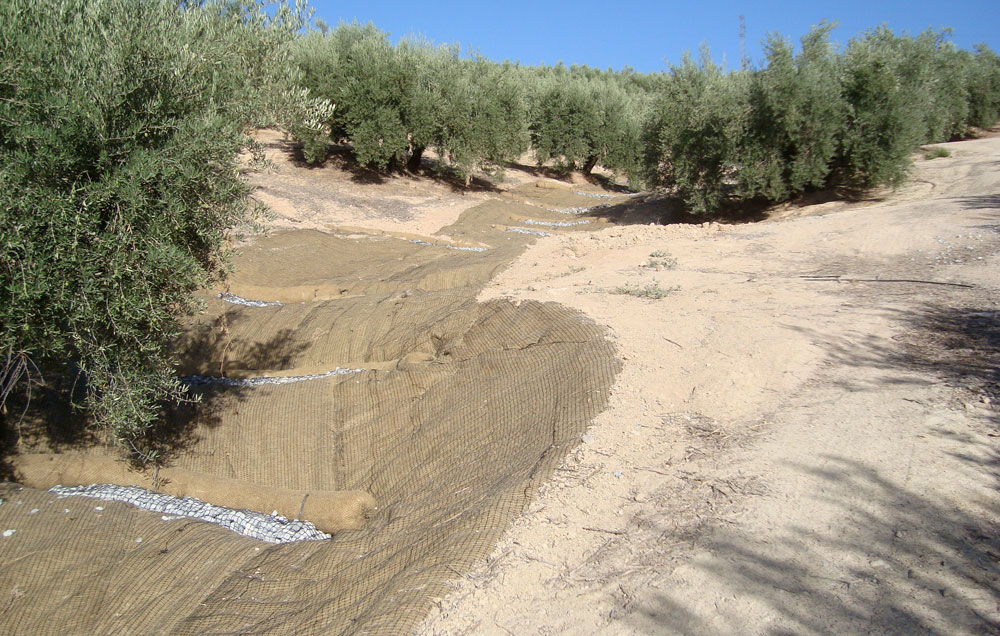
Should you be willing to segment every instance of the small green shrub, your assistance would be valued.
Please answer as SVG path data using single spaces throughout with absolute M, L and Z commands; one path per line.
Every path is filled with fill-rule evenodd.
M 671 269 L 675 268 L 677 264 L 677 260 L 669 254 L 669 252 L 662 250 L 656 250 L 650 254 L 649 260 L 642 267 L 660 270 L 663 269 Z
M 924 158 L 927 160 L 931 160 L 936 158 L 951 157 L 951 152 L 947 149 L 939 147 L 936 147 L 931 149 L 924 153 Z

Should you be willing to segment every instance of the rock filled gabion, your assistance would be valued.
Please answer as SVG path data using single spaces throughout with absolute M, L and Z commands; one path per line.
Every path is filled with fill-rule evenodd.
M 528 219 L 523 222 L 528 225 L 554 227 L 569 227 L 582 225 L 590 223 L 590 220 L 585 219 L 576 221 L 544 221 L 532 219 Z
M 191 497 L 179 498 L 133 486 L 121 486 L 109 484 L 69 487 L 58 485 L 48 490 L 61 498 L 72 496 L 79 496 L 127 503 L 139 508 L 163 514 L 162 520 L 170 521 L 182 518 L 194 518 L 221 526 L 239 534 L 270 543 L 285 543 L 303 541 L 326 540 L 332 536 L 318 530 L 314 525 L 306 521 L 291 520 L 279 515 L 269 515 L 247 510 L 237 510 L 213 505 Z
M 210 384 L 221 384 L 225 386 L 255 387 L 265 385 L 280 385 L 325 378 L 340 375 L 359 373 L 366 369 L 349 369 L 338 368 L 324 373 L 298 376 L 265 376 L 246 378 L 241 379 L 222 377 L 198 375 L 180 377 L 180 381 L 191 386 L 200 386 Z
M 409 241 L 412 243 L 424 246 L 443 247 L 443 248 L 461 251 L 478 252 L 486 251 L 487 248 L 479 247 L 458 246 L 454 245 L 435 243 L 433 243 L 417 239 Z
M 547 208 L 549 211 L 562 214 L 578 215 L 587 214 L 603 209 L 610 208 L 611 204 L 601 204 L 601 205 L 586 207 L 551 208 Z
M 597 193 L 578 191 L 574 193 L 581 196 L 596 198 L 613 198 L 617 196 L 622 196 L 617 194 Z
M 222 292 L 217 295 L 217 297 L 228 303 L 252 307 L 284 306 L 282 302 L 276 301 L 268 301 L 247 299 L 232 293 L 226 292 Z
M 503 231 L 510 233 L 515 233 L 531 235 L 535 236 L 544 237 L 552 236 L 552 234 L 550 233 L 522 228 L 509 228 Z

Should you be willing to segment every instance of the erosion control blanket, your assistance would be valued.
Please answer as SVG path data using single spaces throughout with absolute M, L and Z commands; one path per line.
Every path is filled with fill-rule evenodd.
M 204 399 L 196 409 L 174 414 L 169 467 L 244 487 L 305 492 L 354 491 L 371 494 L 377 506 L 360 529 L 339 530 L 332 539 L 271 545 L 201 521 L 142 510 L 123 503 L 59 496 L 43 489 L 7 487 L 0 510 L 0 632 L 24 634 L 404 634 L 423 618 L 433 599 L 447 593 L 446 582 L 489 554 L 496 540 L 604 406 L 618 363 L 599 326 L 559 304 L 474 300 L 483 284 L 536 237 L 505 231 L 528 220 L 566 222 L 566 214 L 515 202 L 491 202 L 471 215 L 476 224 L 451 228 L 452 242 L 345 232 L 290 231 L 262 239 L 244 251 L 225 298 L 207 294 L 207 313 L 193 320 L 178 347 L 181 369 Z M 111 451 L 94 446 L 76 452 L 92 458 L 111 457 Z M 238 383 L 239 378 L 286 378 L 286 382 Z M 487 246 L 483 252 L 453 248 L 473 245 Z M 577 226 L 539 226 L 576 232 Z M 579 197 L 580 207 L 595 201 Z

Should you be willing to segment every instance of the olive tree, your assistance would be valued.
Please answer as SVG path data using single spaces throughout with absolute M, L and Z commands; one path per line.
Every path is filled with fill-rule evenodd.
M 226 238 L 233 228 L 253 228 L 263 209 L 248 198 L 250 187 L 239 175 L 238 155 L 253 144 L 247 132 L 281 107 L 274 91 L 288 75 L 286 48 L 306 18 L 303 7 L 283 5 L 271 16 L 256 2 L 180 2 L 169 0 L 8 0 L 0 4 L 0 163 L 0 397 L 25 384 L 30 371 L 75 374 L 86 393 L 83 403 L 95 422 L 108 430 L 112 439 L 143 455 L 143 436 L 152 428 L 162 400 L 183 398 L 185 390 L 173 373 L 168 344 L 178 331 L 176 317 L 196 307 L 193 291 L 226 275 Z

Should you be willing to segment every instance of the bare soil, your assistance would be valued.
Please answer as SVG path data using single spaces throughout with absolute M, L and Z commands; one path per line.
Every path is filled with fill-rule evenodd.
M 1000 478 L 998 444 L 1000 433 L 1000 138 L 945 144 L 951 158 L 917 161 L 909 186 L 857 203 L 836 202 L 771 210 L 769 221 L 743 225 L 633 225 L 541 239 L 480 295 L 556 301 L 581 311 L 608 327 L 625 365 L 613 390 L 610 407 L 480 569 L 461 579 L 424 624 L 421 634 L 1000 634 Z M 672 291 L 659 301 L 607 292 L 651 286 Z M 674 266 L 649 266 L 652 253 L 668 253 Z
M 910 183 L 898 191 L 874 193 L 864 201 L 788 205 L 767 211 L 763 223 L 651 225 L 666 213 L 655 200 L 631 209 L 614 226 L 541 238 L 482 292 L 479 299 L 550 300 L 578 310 L 607 327 L 623 363 L 608 408 L 484 563 L 457 581 L 425 621 L 419 634 L 1000 634 L 1000 452 L 1000 170 L 1000 137 L 942 145 L 953 155 L 928 161 L 918 156 Z M 267 194 L 278 187 L 263 177 L 261 198 L 279 211 L 279 227 L 354 226 L 419 234 L 438 232 L 473 205 L 492 198 L 529 201 L 532 184 L 601 191 L 580 179 L 559 182 L 528 168 L 508 170 L 506 182 L 470 193 L 406 176 L 362 185 L 333 163 L 313 172 L 278 170 L 273 181 L 288 189 L 288 208 Z M 295 204 L 312 187 L 322 188 L 324 204 Z

